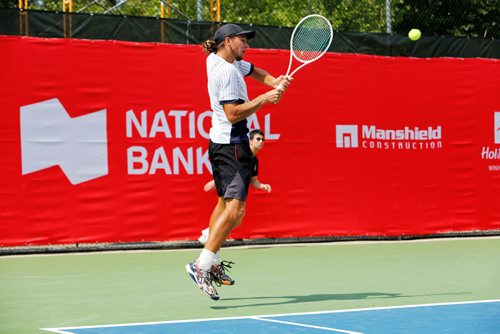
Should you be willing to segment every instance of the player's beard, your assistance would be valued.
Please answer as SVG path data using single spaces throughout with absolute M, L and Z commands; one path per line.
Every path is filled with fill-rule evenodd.
M 239 55 L 235 55 L 235 60 L 240 61 L 243 59 L 243 53 Z
M 235 52 L 234 55 L 235 60 L 239 61 L 243 60 L 243 58 L 245 51 L 241 51 L 239 52 Z

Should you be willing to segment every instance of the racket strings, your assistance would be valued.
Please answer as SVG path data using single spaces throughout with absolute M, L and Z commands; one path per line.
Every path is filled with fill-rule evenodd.
M 294 55 L 299 61 L 306 62 L 312 61 L 318 58 L 326 51 L 330 44 L 332 37 L 332 30 L 330 24 L 324 19 L 316 17 L 311 18 L 303 21 L 299 27 L 296 30 L 292 38 L 292 48 Z

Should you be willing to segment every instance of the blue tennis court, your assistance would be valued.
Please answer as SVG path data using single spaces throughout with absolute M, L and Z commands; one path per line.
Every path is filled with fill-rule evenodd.
M 323 333 L 327 332 L 340 333 L 362 334 L 419 333 L 452 333 L 489 334 L 500 333 L 500 300 L 486 300 L 471 302 L 417 305 L 320 312 L 226 318 L 189 320 L 134 324 L 121 324 L 101 326 L 91 326 L 68 328 L 53 328 L 44 330 L 58 333 L 89 334 L 128 334 L 193 333 L 235 333 L 235 329 L 239 334 L 274 333 Z

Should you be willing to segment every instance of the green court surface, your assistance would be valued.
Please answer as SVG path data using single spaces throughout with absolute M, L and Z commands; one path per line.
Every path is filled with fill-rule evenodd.
M 70 327 L 128 323 L 277 314 L 376 307 L 500 299 L 500 237 L 489 238 L 439 239 L 421 241 L 301 244 L 276 247 L 226 248 L 222 250 L 222 257 L 235 262 L 231 273 L 236 282 L 235 286 L 219 287 L 220 301 L 212 301 L 199 290 L 184 271 L 184 265 L 196 258 L 201 250 L 112 252 L 37 256 L 0 256 L 0 334 L 48 333 L 39 328 Z

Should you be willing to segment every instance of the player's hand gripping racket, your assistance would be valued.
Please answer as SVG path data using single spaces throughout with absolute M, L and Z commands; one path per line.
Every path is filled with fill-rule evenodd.
M 330 46 L 333 38 L 333 30 L 329 21 L 323 16 L 316 14 L 312 14 L 301 19 L 294 29 L 290 43 L 290 59 L 286 77 L 292 77 L 298 70 L 322 57 Z M 290 73 L 292 67 L 293 59 L 295 59 L 301 63 L 297 68 Z M 283 89 L 281 82 L 277 89 Z

